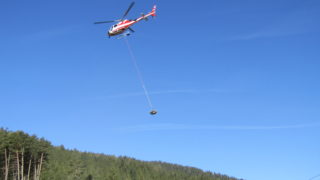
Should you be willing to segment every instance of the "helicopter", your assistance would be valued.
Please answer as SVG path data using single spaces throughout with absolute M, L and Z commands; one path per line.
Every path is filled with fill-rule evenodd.
M 133 25 L 136 23 L 137 23 L 142 20 L 146 20 L 147 21 L 149 16 L 153 16 L 152 17 L 156 16 L 156 5 L 153 6 L 152 11 L 145 15 L 143 14 L 138 18 L 133 20 L 129 20 L 125 19 L 129 12 L 132 8 L 134 6 L 135 2 L 132 2 L 129 6 L 127 10 L 124 14 L 122 18 L 117 20 L 107 21 L 102 21 L 93 23 L 95 24 L 99 24 L 108 23 L 117 22 L 119 23 L 115 24 L 109 29 L 108 34 L 109 38 L 112 36 L 120 35 L 122 34 L 124 36 L 129 36 L 131 31 L 132 33 L 136 32 L 130 27 Z M 129 30 L 130 32 L 126 31 Z

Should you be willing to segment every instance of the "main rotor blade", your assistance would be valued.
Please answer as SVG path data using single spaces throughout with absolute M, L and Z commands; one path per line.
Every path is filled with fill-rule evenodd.
M 94 24 L 110 23 L 117 22 L 118 22 L 118 20 L 115 20 L 111 21 L 106 21 L 94 22 Z
M 122 20 L 125 18 L 133 6 L 134 6 L 135 2 L 132 2 L 127 10 L 122 18 Z

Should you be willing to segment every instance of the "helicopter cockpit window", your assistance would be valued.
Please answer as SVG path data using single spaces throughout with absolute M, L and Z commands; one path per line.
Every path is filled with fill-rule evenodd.
M 112 30 L 116 27 L 118 26 L 116 25 L 112 25 L 114 26 L 111 26 L 110 30 Z

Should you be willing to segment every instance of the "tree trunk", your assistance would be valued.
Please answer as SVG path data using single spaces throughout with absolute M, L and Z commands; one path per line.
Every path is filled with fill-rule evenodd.
M 30 179 L 30 172 L 31 168 L 32 158 L 30 158 L 28 170 L 27 179 L 28 180 Z
M 38 170 L 37 175 L 37 180 L 40 180 L 41 170 L 42 169 L 43 157 L 44 156 L 42 152 L 41 155 L 41 156 L 38 168 L 37 172 Z
M 17 167 L 17 174 L 18 180 L 20 180 L 20 166 L 19 157 L 19 153 L 20 152 L 16 151 L 16 155 Z
M 35 159 L 34 172 L 34 177 L 33 175 L 34 178 L 32 179 L 37 180 L 36 178 L 37 176 L 37 170 L 36 159 Z
M 24 149 L 22 149 L 21 162 L 21 180 L 24 180 Z
M 9 169 L 10 161 L 10 153 L 8 153 L 6 147 L 5 150 L 5 175 L 4 180 L 8 180 Z

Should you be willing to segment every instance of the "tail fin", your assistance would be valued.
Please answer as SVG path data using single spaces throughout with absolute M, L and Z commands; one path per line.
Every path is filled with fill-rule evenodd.
M 152 11 L 151 12 L 151 16 L 156 16 L 156 5 L 154 5 Z

